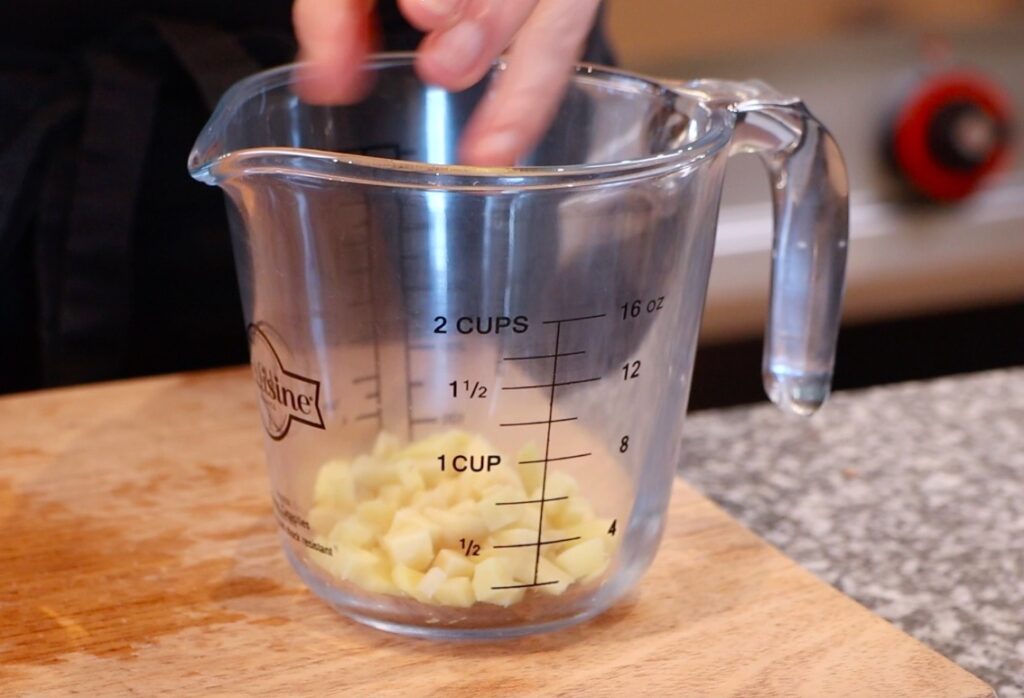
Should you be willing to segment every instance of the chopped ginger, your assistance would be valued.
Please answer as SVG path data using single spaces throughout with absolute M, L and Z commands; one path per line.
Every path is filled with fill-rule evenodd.
M 572 586 L 597 580 L 610 565 L 618 540 L 609 519 L 599 519 L 572 476 L 549 466 L 546 476 L 536 448 L 529 444 L 512 460 L 501 457 L 499 466 L 486 471 L 456 468 L 454 455 L 497 453 L 484 438 L 452 429 L 403 446 L 392 436 L 382 432 L 370 454 L 359 456 L 350 463 L 335 458 L 321 467 L 313 489 L 314 502 L 308 518 L 315 534 L 332 548 L 333 556 L 316 559 L 333 574 L 370 592 L 404 596 L 423 603 L 464 609 L 480 602 L 507 607 L 523 600 L 528 589 L 550 596 L 559 596 Z M 450 467 L 442 471 L 438 456 L 447 454 Z M 542 491 L 546 497 L 542 525 L 540 500 Z

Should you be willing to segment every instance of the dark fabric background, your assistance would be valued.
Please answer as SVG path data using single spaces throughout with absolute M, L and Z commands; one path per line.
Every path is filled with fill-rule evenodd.
M 157 28 L 164 20 L 203 25 L 234 36 L 259 68 L 290 61 L 295 51 L 290 22 L 291 0 L 232 2 L 209 0 L 102 0 L 95 2 L 32 1 L 3 3 L 0 15 L 0 392 L 242 363 L 248 355 L 222 197 L 218 190 L 195 183 L 184 169 L 188 151 L 209 114 L 195 83 Z M 379 9 L 385 50 L 413 50 L 421 36 L 402 20 L 393 2 L 382 2 Z M 589 40 L 586 59 L 606 63 L 613 61 L 599 30 Z

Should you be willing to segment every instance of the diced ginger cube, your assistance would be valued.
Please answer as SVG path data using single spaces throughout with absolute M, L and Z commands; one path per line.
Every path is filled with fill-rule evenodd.
M 399 474 L 399 480 L 401 487 L 408 498 L 410 498 L 415 494 L 423 491 L 426 487 L 425 481 L 421 473 L 416 469 L 411 466 L 406 468 L 401 468 Z
M 339 576 L 345 579 L 349 579 L 353 571 L 359 568 L 371 567 L 380 563 L 382 558 L 379 554 L 353 546 L 339 544 L 333 549 L 334 567 Z
M 397 510 L 392 519 L 390 530 L 395 530 L 411 528 L 422 528 L 429 525 L 429 520 L 419 511 L 411 507 L 404 507 Z
M 525 494 L 528 491 L 524 488 L 522 480 L 517 469 L 514 465 L 505 466 L 503 459 L 503 464 L 488 474 L 492 481 L 500 485 L 512 488 Z
M 521 454 L 517 468 L 524 489 L 528 492 L 532 492 L 540 488 L 543 480 L 544 462 L 529 462 L 538 460 L 540 457 L 532 454 L 527 455 L 525 449 Z
M 550 595 L 561 595 L 574 580 L 571 575 L 546 558 L 543 557 L 539 559 L 537 580 L 541 585 L 536 588 L 543 593 Z
M 604 547 L 604 542 L 599 539 L 589 539 L 576 544 L 559 554 L 554 561 L 557 566 L 565 571 L 575 579 L 580 579 L 593 576 L 602 572 L 608 564 L 608 554 Z
M 311 508 L 307 517 L 311 528 L 314 532 L 325 533 L 330 532 L 342 515 L 340 511 L 332 506 L 315 506 Z
M 394 562 L 405 565 L 421 572 L 426 571 L 434 557 L 434 551 L 430 532 L 425 528 L 414 528 L 391 531 L 381 539 L 382 546 Z
M 573 497 L 568 500 L 563 508 L 552 519 L 559 527 L 566 528 L 593 520 L 595 515 L 590 503 L 580 497 Z
M 362 571 L 353 576 L 352 581 L 361 588 L 372 593 L 385 594 L 392 594 L 396 593 L 396 589 L 391 580 L 390 573 L 386 566 L 381 566 Z
M 477 600 L 506 607 L 521 600 L 524 595 L 524 588 L 501 588 L 505 587 L 515 587 L 518 583 L 513 577 L 506 561 L 499 557 L 490 557 L 479 563 L 475 569 L 472 584 L 474 595 Z
M 478 477 L 481 484 L 478 494 L 479 499 L 486 498 L 501 493 L 505 495 L 512 501 L 520 501 L 528 499 L 528 493 L 522 488 L 521 483 L 518 479 L 514 480 L 504 479 L 490 475 L 486 475 L 483 477 Z
M 424 481 L 426 488 L 430 489 L 438 486 L 441 482 L 450 477 L 448 473 L 441 471 L 441 465 L 437 459 L 437 456 L 444 452 L 439 452 L 432 457 L 411 461 L 411 467 L 419 473 Z
M 425 573 L 417 586 L 417 591 L 420 597 L 424 599 L 429 600 L 433 598 L 440 586 L 447 578 L 447 574 L 441 569 L 434 565 Z
M 352 506 L 355 501 L 355 482 L 349 464 L 340 460 L 331 460 L 320 468 L 314 487 L 314 500 L 317 505 L 338 510 L 344 510 Z
M 403 488 L 399 485 L 393 484 L 381 487 L 378 494 L 379 499 L 392 506 L 399 507 L 403 502 L 404 496 Z
M 398 438 L 391 434 L 382 431 L 378 435 L 372 449 L 372 456 L 377 459 L 390 459 L 398 452 L 400 445 Z
M 391 526 L 388 533 L 421 529 L 425 530 L 429 533 L 432 544 L 436 545 L 440 539 L 441 526 L 427 517 L 419 511 L 410 507 L 405 507 L 397 511 L 393 517 Z
M 376 540 L 378 536 L 378 532 L 357 515 L 350 515 L 335 525 L 330 531 L 329 538 L 334 543 L 342 543 L 365 549 L 369 548 Z
M 471 477 L 468 475 L 476 475 L 471 473 L 467 474 L 464 473 L 454 480 L 456 488 L 455 491 L 455 503 L 460 504 L 467 501 L 475 501 L 479 496 L 479 485 L 480 477 Z
M 462 514 L 471 514 L 475 516 L 479 516 L 478 503 L 472 499 L 461 499 L 450 507 L 450 512 Z
M 579 485 L 576 479 L 568 473 L 561 470 L 549 470 L 547 477 L 546 486 L 548 496 L 571 496 L 579 493 Z
M 519 546 L 524 548 L 529 547 L 536 543 L 538 535 L 536 526 L 532 528 L 522 527 L 511 528 L 496 532 L 491 536 L 490 543 L 494 546 Z M 497 548 L 498 551 L 510 548 Z
M 424 577 L 423 573 L 401 564 L 395 564 L 391 571 L 391 577 L 395 587 L 405 594 L 418 600 L 426 600 L 419 592 L 419 585 Z
M 464 608 L 472 606 L 475 600 L 473 585 L 468 577 L 450 577 L 442 582 L 435 593 L 433 598 L 437 603 L 448 606 Z
M 594 539 L 603 541 L 606 552 L 611 553 L 615 551 L 621 531 L 617 531 L 615 536 L 609 533 L 612 525 L 612 519 L 592 519 L 567 527 L 565 531 L 566 536 L 571 537 L 578 536 L 584 540 Z
M 507 502 L 522 501 L 521 494 L 510 488 L 497 488 L 489 491 L 479 502 L 478 510 L 489 531 L 497 531 L 517 523 L 521 513 L 517 509 L 523 505 L 507 504 Z
M 569 534 L 565 531 L 551 526 L 545 526 L 543 529 L 543 540 L 546 544 L 542 546 L 542 555 L 553 560 L 561 552 L 576 543 L 575 536 Z
M 490 547 L 486 553 L 486 557 L 497 557 L 503 559 L 512 575 L 518 582 L 533 582 L 537 553 L 537 529 L 513 528 L 495 533 L 490 540 L 491 546 L 517 546 L 515 547 Z
M 536 529 L 540 523 L 541 512 L 540 505 L 536 503 L 527 504 L 513 505 L 518 510 L 519 514 L 517 525 L 523 527 Z M 545 508 L 545 519 L 549 519 L 547 512 Z
M 351 471 L 357 485 L 373 490 L 391 484 L 398 484 L 398 469 L 395 463 L 375 460 L 366 456 L 360 456 L 352 464 Z
M 340 544 L 335 551 L 334 569 L 336 574 L 342 578 L 352 582 L 368 591 L 380 593 L 392 593 L 394 589 L 390 579 L 387 562 L 379 553 Z
M 533 490 L 530 499 L 545 499 L 545 515 L 550 516 L 554 519 L 560 516 L 574 496 L 578 494 L 578 485 L 574 479 L 566 473 L 559 471 L 549 471 L 546 484 Z
M 437 535 L 434 542 L 441 547 L 455 548 L 461 546 L 461 540 L 481 540 L 487 535 L 488 531 L 483 519 L 475 509 L 465 514 L 448 509 L 441 509 L 434 507 L 425 507 L 422 514 L 437 527 Z
M 472 577 L 475 567 L 474 561 L 463 554 L 450 549 L 442 549 L 438 553 L 433 563 L 434 567 L 441 569 L 449 577 Z
M 414 495 L 412 500 L 412 504 L 422 509 L 428 507 L 432 507 L 445 509 L 450 508 L 457 498 L 457 485 L 453 478 L 440 482 L 435 485 L 428 485 L 427 489 Z
M 396 510 L 394 506 L 388 504 L 378 499 L 373 499 L 361 503 L 355 508 L 355 513 L 362 521 L 373 529 L 376 533 L 383 533 L 389 529 L 391 522 Z
M 382 559 L 379 554 L 353 546 L 341 544 L 334 549 L 333 567 L 337 575 L 346 580 L 351 579 L 353 572 L 358 569 L 372 567 L 379 564 Z

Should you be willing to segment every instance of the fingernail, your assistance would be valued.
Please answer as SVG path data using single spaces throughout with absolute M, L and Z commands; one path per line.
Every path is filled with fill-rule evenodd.
M 492 166 L 500 166 L 513 165 L 518 154 L 519 140 L 513 131 L 503 130 L 491 133 L 484 136 L 471 148 L 472 160 L 477 164 Z
M 454 14 L 461 4 L 462 0 L 419 0 L 420 5 L 424 10 L 440 19 L 446 18 Z
M 469 69 L 480 57 L 485 47 L 485 32 L 483 27 L 479 22 L 470 19 L 461 22 L 439 35 L 434 46 L 430 48 L 433 59 L 443 70 L 452 73 L 461 73 Z

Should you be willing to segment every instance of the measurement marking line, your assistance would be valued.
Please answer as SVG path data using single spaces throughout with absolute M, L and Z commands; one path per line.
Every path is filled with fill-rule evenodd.
M 510 357 L 504 357 L 503 361 L 519 361 L 554 358 L 572 356 L 586 354 L 585 350 L 568 352 L 557 354 L 549 354 L 532 356 Z
M 552 540 L 532 542 L 528 543 L 514 544 L 494 545 L 493 548 L 520 548 L 538 546 L 557 544 L 579 540 L 580 536 Z
M 378 399 L 380 396 L 379 390 L 374 392 L 372 392 L 365 395 L 365 399 Z
M 411 421 L 412 424 L 425 424 L 434 423 L 438 422 L 438 418 L 425 417 L 421 418 L 413 418 Z
M 412 388 L 420 388 L 424 386 L 424 382 L 420 380 L 409 381 L 409 387 Z
M 577 459 L 592 456 L 591 451 L 586 453 L 576 454 L 567 456 L 557 457 L 546 457 L 541 459 L 518 461 L 518 464 L 532 464 Z
M 542 321 L 542 324 L 557 324 L 580 321 L 595 319 L 606 317 L 605 312 L 600 314 L 588 315 L 552 320 Z
M 552 392 L 555 387 L 586 383 L 601 380 L 601 376 L 584 379 L 567 381 L 555 381 L 551 383 L 540 384 L 520 386 L 503 386 L 502 390 L 520 390 L 542 388 L 552 388 Z
M 381 416 L 381 410 L 379 409 L 372 412 L 358 415 L 354 418 L 357 421 L 374 418 L 379 419 Z
M 379 421 L 383 421 L 382 415 L 381 384 L 381 365 L 379 327 L 375 321 L 370 323 L 373 337 L 373 355 L 374 371 L 373 375 L 375 391 L 371 392 L 368 398 L 372 395 L 376 401 Z M 374 272 L 374 257 L 372 245 L 366 244 L 366 260 L 368 297 L 372 304 L 376 298 L 374 283 L 376 278 Z
M 495 586 L 491 587 L 492 590 L 511 589 L 516 589 L 550 585 L 559 583 L 558 579 L 553 581 L 537 582 L 513 585 Z
M 526 426 L 547 424 L 573 421 L 577 420 L 577 417 L 570 417 L 568 418 L 563 418 L 552 420 L 524 421 L 526 422 L 499 423 L 499 427 L 509 427 Z
M 497 502 L 494 504 L 500 506 L 503 505 L 516 505 L 537 503 L 541 503 L 542 501 L 549 502 L 568 500 L 570 496 L 558 496 L 560 497 L 548 498 L 544 500 L 539 499 L 503 502 Z
M 596 381 L 601 380 L 600 376 L 584 379 L 566 381 L 554 382 L 553 385 L 554 387 L 578 384 L 587 383 Z
M 362 376 L 353 379 L 352 383 L 357 384 L 377 380 L 378 376 L 375 374 L 370 375 Z
M 551 382 L 549 397 L 548 423 L 546 429 L 544 457 L 542 461 L 543 465 L 541 490 L 539 508 L 538 523 L 533 584 L 538 584 L 539 562 L 541 555 L 541 544 L 543 528 L 545 502 L 546 498 L 546 482 L 549 463 L 553 414 L 556 388 L 558 364 L 559 358 L 561 323 L 557 323 L 556 328 L 556 333 L 553 354 Z
M 413 391 L 409 384 L 412 379 L 412 350 L 410 326 L 408 319 L 403 325 L 404 364 L 405 390 L 406 403 L 405 407 L 407 430 L 407 440 L 412 442 L 414 434 L 413 411 Z M 410 312 L 411 292 L 402 283 L 402 299 L 406 312 Z M 405 255 L 407 251 L 408 234 L 404 232 L 399 235 L 399 254 Z M 398 225 L 403 226 L 409 223 L 403 214 L 401 206 L 398 210 Z M 398 230 L 404 230 L 401 226 Z

